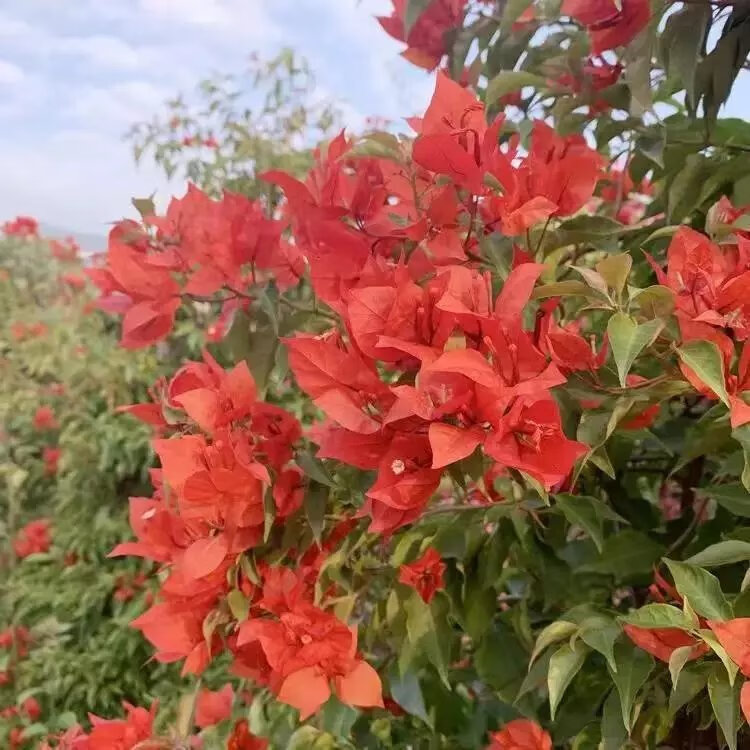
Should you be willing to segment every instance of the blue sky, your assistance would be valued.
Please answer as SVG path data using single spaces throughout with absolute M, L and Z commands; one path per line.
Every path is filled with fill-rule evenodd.
M 389 11 L 389 0 L 74 0 L 18 0 L 0 5 L 0 219 L 25 212 L 60 227 L 103 235 L 109 222 L 129 213 L 130 196 L 155 192 L 162 199 L 184 187 L 178 180 L 170 184 L 148 163 L 136 168 L 122 135 L 130 124 L 160 111 L 164 100 L 181 90 L 189 92 L 201 78 L 213 72 L 241 72 L 251 50 L 270 55 L 283 46 L 291 46 L 307 57 L 319 81 L 317 96 L 339 101 L 346 123 L 355 129 L 369 114 L 395 118 L 423 111 L 433 86 L 430 76 L 413 68 L 398 56 L 401 47 L 384 33 L 372 16 Z
M 338 101 L 347 125 L 356 130 L 370 114 L 394 119 L 423 111 L 433 88 L 432 78 L 399 58 L 400 45 L 382 31 L 373 16 L 389 12 L 390 0 L 12 0 L 0 6 L 0 219 L 23 213 L 34 215 L 44 222 L 76 231 L 104 235 L 109 223 L 131 213 L 130 198 L 155 192 L 162 206 L 168 195 L 185 190 L 180 181 L 169 184 L 153 165 L 134 166 L 128 144 L 121 138 L 129 125 L 160 111 L 165 100 L 178 92 L 190 92 L 199 80 L 212 72 L 242 72 L 248 54 L 256 50 L 267 57 L 286 45 L 305 55 L 317 74 L 317 97 Z M 724 115 L 748 116 L 750 86 L 746 79 L 734 91 Z

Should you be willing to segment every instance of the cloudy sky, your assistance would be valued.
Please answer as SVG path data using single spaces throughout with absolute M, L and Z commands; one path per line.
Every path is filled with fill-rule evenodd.
M 181 183 L 170 184 L 148 163 L 136 168 L 122 136 L 130 124 L 160 111 L 165 100 L 180 91 L 189 92 L 199 80 L 214 71 L 241 72 L 251 51 L 269 55 L 288 45 L 306 56 L 316 72 L 321 97 L 330 96 L 340 102 L 346 123 L 355 128 L 370 114 L 394 118 L 423 110 L 433 86 L 428 77 L 398 58 L 399 45 L 384 34 L 372 16 L 388 10 L 389 0 L 74 0 L 14 0 L 0 4 L 0 219 L 25 212 L 57 226 L 83 232 L 106 233 L 107 224 L 128 212 L 130 196 L 144 196 L 155 190 L 161 197 L 182 189 Z
M 161 111 L 163 102 L 178 92 L 190 92 L 198 81 L 213 72 L 243 72 L 250 51 L 269 56 L 288 45 L 306 56 L 317 74 L 319 97 L 336 99 L 348 125 L 356 129 L 369 114 L 395 119 L 424 110 L 433 86 L 431 78 L 399 58 L 400 45 L 386 36 L 373 17 L 389 11 L 389 0 L 7 0 L 0 5 L 0 220 L 22 213 L 34 215 L 49 225 L 102 236 L 108 223 L 130 212 L 129 198 L 156 192 L 161 201 L 185 188 L 178 182 L 169 185 L 157 169 L 147 163 L 136 169 L 123 136 L 129 125 Z M 745 80 L 733 95 L 725 115 L 750 115 L 750 86 Z

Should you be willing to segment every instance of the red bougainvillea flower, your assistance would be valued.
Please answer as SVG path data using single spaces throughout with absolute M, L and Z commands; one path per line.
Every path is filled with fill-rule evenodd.
M 45 474 L 49 476 L 53 476 L 57 473 L 59 460 L 62 453 L 60 449 L 55 447 L 45 446 L 43 449 L 43 454 L 42 456 L 45 467 Z
M 506 724 L 500 731 L 491 734 L 491 741 L 486 750 L 552 750 L 552 740 L 549 734 L 533 721 L 526 719 L 516 719 Z
M 17 626 L 15 627 L 8 627 L 0 632 L 0 649 L 9 649 L 14 648 L 17 655 L 21 658 L 25 657 L 28 652 L 28 646 L 31 640 L 31 636 L 29 630 L 23 626 Z
M 588 449 L 584 444 L 568 439 L 562 431 L 559 409 L 553 398 L 537 400 L 518 398 L 507 414 L 502 418 L 497 430 L 485 443 L 485 452 L 507 467 L 516 468 L 526 472 L 542 483 L 548 490 L 566 478 L 578 458 L 585 454 Z
M 691 635 L 677 628 L 660 628 L 648 629 L 628 624 L 623 627 L 628 636 L 638 647 L 664 662 L 668 662 L 673 652 L 678 648 L 689 646 L 693 646 L 688 660 L 696 659 L 708 651 L 708 646 Z
M 25 525 L 16 535 L 13 542 L 13 547 L 16 555 L 20 558 L 25 558 L 32 554 L 47 552 L 51 546 L 50 523 L 47 519 L 37 519 Z
M 334 616 L 312 605 L 299 601 L 292 610 L 282 613 L 278 620 L 252 619 L 241 624 L 237 644 L 243 647 L 257 642 L 267 663 L 267 679 L 279 700 L 299 709 L 301 721 L 316 712 L 330 697 L 332 690 L 344 704 L 364 707 L 383 706 L 381 682 L 377 672 L 366 662 L 357 656 L 356 630 L 350 629 Z
M 750 618 L 736 618 L 725 622 L 715 621 L 708 621 L 709 626 L 724 649 L 745 677 L 750 677 Z
M 202 729 L 216 724 L 229 718 L 232 713 L 232 706 L 234 699 L 234 692 L 231 685 L 227 684 L 218 691 L 211 691 L 203 688 L 198 695 L 195 710 L 195 724 Z
M 399 581 L 415 589 L 426 603 L 430 602 L 438 590 L 444 589 L 444 582 L 443 578 L 445 566 L 438 552 L 430 546 L 421 557 L 412 563 L 401 565 L 399 569 Z
M 235 725 L 227 744 L 227 750 L 266 750 L 268 747 L 268 740 L 257 737 L 250 732 L 247 720 L 241 718 Z
M 41 714 L 41 708 L 37 700 L 33 697 L 26 698 L 21 705 L 21 712 L 25 714 L 31 721 L 36 721 Z
M 2 227 L 2 231 L 8 236 L 18 237 L 22 238 L 38 236 L 39 228 L 37 220 L 31 217 L 25 216 L 18 216 L 13 220 L 5 222 Z
M 585 61 L 580 70 L 580 74 L 566 73 L 556 78 L 556 83 L 569 89 L 575 93 L 583 93 L 588 94 L 602 90 L 611 86 L 617 82 L 623 69 L 621 63 L 612 64 L 601 58 L 589 59 Z
M 591 41 L 592 53 L 597 54 L 628 44 L 650 21 L 650 6 L 648 0 L 624 0 L 620 3 L 610 0 L 564 0 L 561 12 L 574 18 L 586 27 Z
M 130 750 L 140 742 L 151 739 L 154 720 L 158 703 L 154 702 L 149 710 L 133 706 L 125 701 L 123 705 L 127 714 L 125 719 L 106 720 L 94 715 L 89 716 L 92 726 L 88 739 L 88 745 L 83 745 L 89 750 Z
M 420 67 L 430 70 L 436 68 L 447 51 L 446 32 L 461 26 L 467 0 L 432 0 L 427 3 L 407 34 L 405 28 L 405 16 L 407 0 L 392 0 L 393 6 L 392 14 L 387 17 L 377 17 L 383 28 L 391 37 L 407 44 L 407 48 L 402 54 L 407 60 Z
M 48 406 L 40 406 L 37 409 L 33 417 L 32 423 L 34 428 L 38 430 L 53 430 L 58 428 L 59 424 L 53 410 Z

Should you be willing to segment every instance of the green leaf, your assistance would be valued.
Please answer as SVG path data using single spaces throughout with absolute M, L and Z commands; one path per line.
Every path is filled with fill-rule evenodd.
M 700 493 L 714 499 L 720 505 L 728 510 L 732 513 L 738 516 L 750 518 L 750 493 L 741 483 L 732 483 L 699 488 Z
M 659 285 L 653 285 L 641 290 L 635 294 L 631 291 L 630 298 L 635 301 L 638 306 L 641 313 L 649 318 L 666 317 L 673 311 L 675 304 L 675 295 L 673 291 L 667 287 Z
M 560 701 L 571 682 L 583 665 L 588 650 L 581 643 L 573 647 L 566 643 L 551 655 L 547 679 L 551 717 L 553 721 Z
M 750 560 L 750 542 L 746 542 L 738 540 L 727 540 L 709 546 L 684 561 L 690 564 L 703 567 L 718 567 L 743 561 Z
M 549 624 L 541 631 L 537 637 L 534 648 L 529 661 L 529 667 L 546 648 L 554 643 L 567 639 L 578 630 L 578 625 L 574 623 L 563 620 L 559 620 Z
M 493 615 L 497 609 L 497 595 L 494 589 L 483 587 L 479 581 L 474 578 L 474 585 L 467 584 L 467 590 L 464 605 L 464 621 L 466 632 L 477 642 L 484 634 L 492 622 Z
M 625 286 L 632 267 L 632 257 L 627 253 L 620 253 L 607 256 L 596 264 L 596 269 L 600 275 L 604 278 L 608 285 L 612 288 L 620 295 L 625 287 Z
M 743 458 L 744 464 L 741 476 L 741 482 L 746 489 L 750 491 L 750 424 L 743 424 L 732 431 L 731 435 L 733 439 L 739 442 L 742 447 Z
M 237 589 L 233 589 L 227 596 L 227 603 L 231 612 L 233 617 L 239 622 L 243 622 L 247 619 L 249 612 L 249 602 L 243 593 Z
M 669 659 L 669 669 L 672 682 L 673 688 L 678 684 L 679 677 L 682 670 L 686 663 L 690 661 L 694 654 L 694 646 L 690 645 L 674 649 Z
M 708 691 L 710 700 L 717 722 L 721 729 L 730 750 L 736 750 L 737 744 L 736 736 L 739 717 L 739 682 L 735 686 L 731 685 L 723 669 L 715 667 L 708 677 Z
M 325 520 L 326 507 L 329 493 L 325 486 L 313 482 L 310 486 L 305 496 L 304 503 L 305 514 L 313 534 L 314 539 L 319 546 L 321 542 Z
M 578 525 L 586 531 L 592 539 L 601 554 L 604 542 L 603 523 L 605 519 L 625 522 L 622 518 L 608 507 L 605 503 L 594 497 L 584 496 L 562 493 L 555 496 L 558 506 L 570 523 Z
M 295 452 L 295 461 L 304 474 L 320 484 L 325 485 L 333 489 L 337 488 L 336 483 L 328 472 L 324 464 L 318 459 L 312 456 L 309 452 L 303 451 Z
M 691 629 L 691 624 L 679 608 L 667 604 L 653 603 L 632 611 L 621 618 L 625 623 L 643 628 L 676 628 L 687 630 Z
M 614 652 L 615 643 L 622 633 L 621 628 L 614 619 L 599 614 L 585 619 L 581 623 L 579 636 L 583 642 L 606 658 L 611 669 L 616 672 L 617 668 Z
M 721 660 L 725 668 L 728 679 L 731 684 L 734 684 L 738 670 L 738 667 L 730 657 L 724 648 L 710 629 L 701 629 L 699 632 L 701 638 Z
M 600 559 L 583 565 L 578 570 L 611 574 L 618 580 L 625 580 L 640 574 L 648 574 L 651 570 L 653 565 L 663 553 L 663 547 L 641 532 L 628 529 L 619 533 L 606 538 L 603 547 Z
M 418 20 L 421 15 L 429 8 L 432 0 L 406 0 L 406 2 L 403 16 L 404 36 L 407 37 Z
M 276 508 L 271 489 L 269 488 L 264 495 L 264 526 L 263 541 L 267 543 L 271 533 L 275 519 Z
M 154 201 L 154 193 L 152 195 L 146 198 L 132 198 L 131 201 L 132 204 L 138 212 L 142 219 L 146 219 L 148 217 L 152 217 L 156 215 L 156 209 Z
M 537 91 L 547 91 L 547 81 L 545 77 L 524 71 L 501 70 L 488 82 L 486 93 L 486 105 L 491 105 L 498 101 L 502 96 L 519 90 L 525 87 L 532 87 Z
M 660 48 L 661 56 L 668 74 L 678 78 L 687 92 L 688 101 L 695 102 L 695 74 L 703 45 L 706 27 L 711 17 L 711 6 L 698 3 L 686 5 L 678 11 L 668 16 L 660 40 Z
M 430 726 L 432 725 L 426 709 L 424 699 L 419 680 L 415 672 L 411 670 L 400 676 L 396 668 L 389 673 L 389 684 L 392 698 L 408 713 L 420 719 Z
M 550 297 L 565 296 L 589 296 L 591 293 L 590 287 L 581 281 L 575 280 L 566 280 L 545 284 L 535 287 L 532 293 L 532 299 L 542 299 Z
M 699 378 L 728 406 L 729 400 L 725 385 L 725 378 L 723 360 L 716 344 L 706 340 L 696 340 L 688 342 L 678 349 L 678 353 L 683 362 L 694 371 Z
M 664 325 L 661 320 L 655 319 L 639 325 L 629 316 L 623 313 L 615 313 L 609 320 L 607 328 L 609 339 L 617 369 L 621 387 L 625 387 L 627 374 L 635 360 L 644 348 L 652 342 Z
M 610 676 L 616 687 L 620 698 L 621 711 L 624 724 L 629 733 L 632 727 L 633 715 L 633 708 L 637 694 L 648 678 L 653 668 L 653 660 L 650 655 L 631 644 L 625 643 L 620 643 L 615 646 L 615 660 L 617 667 L 616 673 L 608 663 Z
M 732 608 L 722 593 L 720 585 L 716 577 L 701 568 L 686 563 L 664 559 L 674 579 L 676 588 L 681 595 L 689 599 L 691 605 L 697 614 L 712 620 L 726 620 L 732 618 Z
M 621 750 L 625 747 L 628 736 L 628 732 L 623 722 L 621 708 L 617 690 L 611 690 L 604 704 L 601 723 L 601 731 L 602 741 L 601 750 Z
M 423 652 L 427 659 L 436 669 L 446 687 L 450 689 L 447 668 L 438 637 L 437 629 L 430 606 L 426 604 L 415 591 L 405 600 L 406 622 L 408 639 L 411 644 Z
M 513 25 L 516 21 L 532 4 L 533 0 L 509 0 L 504 4 L 500 26 L 500 31 L 504 34 L 510 31 Z
M 706 685 L 709 672 L 713 665 L 697 663 L 693 662 L 686 665 L 679 673 L 676 684 L 673 685 L 673 689 L 670 695 L 668 708 L 670 715 L 674 716 L 681 707 L 685 705 L 702 692 Z

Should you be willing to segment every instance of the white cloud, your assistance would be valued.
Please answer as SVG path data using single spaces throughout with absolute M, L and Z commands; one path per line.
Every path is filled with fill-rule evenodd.
M 26 77 L 23 70 L 16 64 L 6 61 L 0 59 L 0 86 L 3 87 L 14 86 L 22 82 Z
M 66 115 L 97 129 L 112 130 L 120 134 L 131 124 L 148 117 L 160 110 L 166 98 L 175 92 L 171 90 L 144 80 L 133 80 L 108 87 L 88 86 L 80 88 L 73 93 L 65 111 Z
M 82 58 L 94 65 L 126 70 L 134 70 L 146 63 L 144 49 L 139 49 L 116 37 L 104 35 L 92 35 L 90 36 L 62 37 L 55 39 L 53 51 Z
M 181 181 L 168 182 L 156 168 L 136 169 L 124 144 L 115 144 L 109 136 L 86 130 L 62 131 L 44 143 L 0 143 L 0 162 L 3 166 L 3 178 L 0 182 L 0 207 L 3 217 L 24 214 L 34 215 L 47 223 L 74 230 L 106 233 L 108 224 L 126 215 L 134 216 L 130 200 L 134 196 L 144 196 L 156 191 L 162 206 L 171 194 L 181 194 L 184 186 Z

